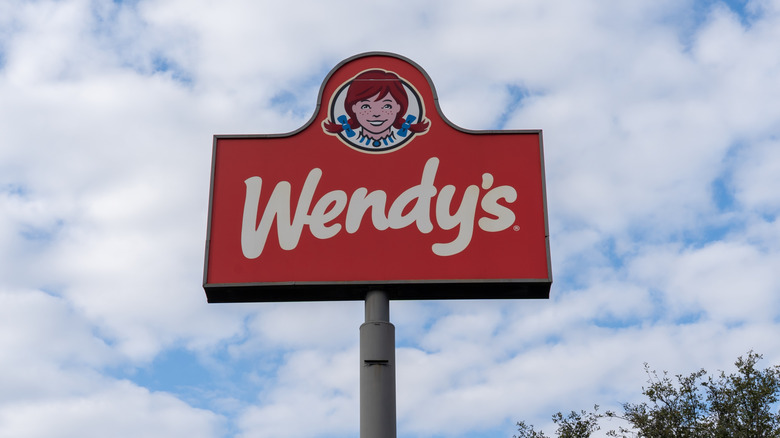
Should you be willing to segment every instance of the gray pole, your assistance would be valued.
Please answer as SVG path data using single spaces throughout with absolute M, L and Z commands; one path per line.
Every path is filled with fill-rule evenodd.
M 389 300 L 387 294 L 381 291 L 369 291 L 365 300 L 365 323 L 360 326 L 360 438 L 396 438 L 395 356 L 395 346 L 394 327 L 389 321 Z

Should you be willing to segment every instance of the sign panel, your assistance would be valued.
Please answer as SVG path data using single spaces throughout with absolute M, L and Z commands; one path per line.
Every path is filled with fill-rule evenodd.
M 314 115 L 304 127 L 292 133 L 275 135 L 215 135 L 214 143 L 204 286 L 209 302 L 362 300 L 371 288 L 386 291 L 391 299 L 548 298 L 551 281 L 541 130 L 503 131 L 468 131 L 453 125 L 441 114 L 435 90 L 427 74 L 410 60 L 390 53 L 367 53 L 345 60 L 328 75 L 321 88 Z

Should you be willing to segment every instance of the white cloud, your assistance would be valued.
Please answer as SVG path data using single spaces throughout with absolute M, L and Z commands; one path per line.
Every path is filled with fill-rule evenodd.
M 749 209 L 761 214 L 776 215 L 780 209 L 780 194 L 777 189 L 780 185 L 780 145 L 775 135 L 770 139 L 759 141 L 742 151 L 738 160 L 739 164 L 734 176 L 736 199 Z
M 753 322 L 774 321 L 778 316 L 778 286 L 780 279 L 775 267 L 779 261 L 777 252 L 768 253 L 752 246 L 737 242 L 717 242 L 702 248 L 677 251 L 665 248 L 641 258 L 637 263 L 640 279 L 647 281 L 654 288 L 664 292 L 666 314 L 673 319 L 691 315 L 703 314 L 703 318 L 711 318 L 726 325 Z
M 67 301 L 41 292 L 25 290 L 9 291 L 0 291 L 0 334 L 0 349 L 4 352 L 0 361 L 3 370 L 2 377 L 4 391 L 0 396 L 1 404 L 17 400 L 25 400 L 47 394 L 65 394 L 76 391 L 90 383 L 84 375 L 62 380 L 63 370 L 101 368 L 117 363 L 118 359 L 109 346 L 90 333 L 90 328 L 71 307 Z
M 363 320 L 363 303 L 349 302 L 334 302 L 332 303 L 289 303 L 260 305 L 247 324 L 249 335 L 247 342 L 235 348 L 233 352 L 240 355 L 249 353 L 261 348 L 301 349 L 314 348 L 341 348 L 354 345 L 357 339 L 359 327 Z
M 166 436 L 181 433 L 199 437 L 217 437 L 223 427 L 223 419 L 210 412 L 194 409 L 170 395 L 150 392 L 127 381 L 117 381 L 100 375 L 100 371 L 121 364 L 120 358 L 108 345 L 95 335 L 79 313 L 65 299 L 34 291 L 0 291 L 0 349 L 4 352 L 0 359 L 0 383 L 4 390 L 0 396 L 0 437 L 140 436 Z
M 411 58 L 431 74 L 445 115 L 463 128 L 544 129 L 554 283 L 551 301 L 393 302 L 392 317 L 398 336 L 398 414 L 401 436 L 470 434 L 501 429 L 509 437 L 515 420 L 545 421 L 553 411 L 587 408 L 596 403 L 611 407 L 636 396 L 643 381 L 642 362 L 674 372 L 726 368 L 751 347 L 777 362 L 777 324 L 780 158 L 777 152 L 780 8 L 772 1 L 749 1 L 750 17 L 739 17 L 723 5 L 689 1 L 603 2 L 433 2 L 423 8 L 417 3 L 316 2 L 164 1 L 110 2 L 73 0 L 0 3 L 0 322 L 0 379 L 5 390 L 0 396 L 0 436 L 354 436 L 357 430 L 358 330 L 362 317 L 362 303 L 230 305 L 206 305 L 201 283 L 212 134 L 294 131 L 312 115 L 321 79 L 337 62 L 362 51 L 389 50 Z M 174 347 L 194 352 L 212 373 L 231 376 L 240 393 L 204 391 L 197 406 L 221 406 L 230 418 L 189 406 L 181 395 L 161 393 L 111 376 L 136 367 L 153 367 L 154 359 Z M 728 202 L 719 202 L 713 186 L 717 182 Z
M 202 438 L 218 437 L 223 430 L 222 420 L 210 412 L 190 408 L 176 398 L 163 394 L 151 394 L 146 390 L 125 382 L 103 384 L 101 389 L 92 394 L 76 395 L 62 398 L 37 400 L 31 403 L 20 402 L 9 406 L 0 406 L 0 419 L 3 425 L 0 437 L 70 437 L 74 436 L 93 437 L 113 436 L 118 437 L 167 437 L 182 434 L 188 436 Z
M 238 420 L 242 432 L 238 436 L 245 437 L 297 437 L 302 435 L 341 436 L 354 434 L 358 427 L 359 411 L 359 389 L 356 377 L 359 371 L 358 349 L 354 346 L 348 350 L 330 351 L 300 350 L 290 354 L 271 388 L 261 395 L 256 406 L 249 407 Z

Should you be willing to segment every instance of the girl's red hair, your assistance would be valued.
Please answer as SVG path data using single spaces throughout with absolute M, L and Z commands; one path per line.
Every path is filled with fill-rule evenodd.
M 353 129 L 360 127 L 355 114 L 352 108 L 355 103 L 369 99 L 374 96 L 379 100 L 390 94 L 401 107 L 392 126 L 400 130 L 405 122 L 404 116 L 408 108 L 408 98 L 402 82 L 398 76 L 393 73 L 380 70 L 368 70 L 355 77 L 348 87 L 345 103 L 345 110 L 348 116 L 347 124 Z M 341 124 L 326 121 L 323 126 L 327 132 L 334 133 L 342 132 L 344 128 Z M 429 122 L 425 122 L 410 124 L 408 130 L 415 133 L 423 132 L 428 129 Z

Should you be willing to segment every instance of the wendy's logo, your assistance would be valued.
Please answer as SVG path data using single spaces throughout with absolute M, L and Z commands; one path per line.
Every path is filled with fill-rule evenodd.
M 427 132 L 430 122 L 425 118 L 423 101 L 415 88 L 393 72 L 376 69 L 364 71 L 340 86 L 330 99 L 328 118 L 322 122 L 323 130 L 328 134 L 337 136 L 347 145 L 363 152 L 372 153 L 386 153 L 397 149 L 408 143 L 417 135 L 421 135 Z

